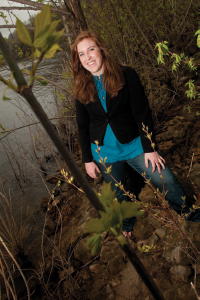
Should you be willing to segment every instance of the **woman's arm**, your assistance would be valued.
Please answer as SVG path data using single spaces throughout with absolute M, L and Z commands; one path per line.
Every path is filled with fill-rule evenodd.
M 131 98 L 132 111 L 137 124 L 140 135 L 143 148 L 145 155 L 144 154 L 145 160 L 145 165 L 148 169 L 150 160 L 152 167 L 152 174 L 158 167 L 158 172 L 161 173 L 161 167 L 165 170 L 165 160 L 159 155 L 157 151 L 154 152 L 154 149 L 152 148 L 150 140 L 146 136 L 146 132 L 143 131 L 143 123 L 148 129 L 148 133 L 152 133 L 151 139 L 154 144 L 155 142 L 155 136 L 153 122 L 149 105 L 148 100 L 144 92 L 144 89 L 141 83 L 138 75 L 135 70 L 130 68 L 128 71 L 127 81 Z
M 132 110 L 133 115 L 138 127 L 144 152 L 149 153 L 154 151 L 152 147 L 151 148 L 151 144 L 150 140 L 146 137 L 146 132 L 143 131 L 143 123 L 147 128 L 148 126 L 148 133 L 152 133 L 152 134 L 151 138 L 153 143 L 155 143 L 155 139 L 154 128 L 149 105 L 148 100 L 144 92 L 144 89 L 141 83 L 138 75 L 135 70 L 129 67 L 126 72 L 126 83 L 127 83 L 130 95 L 131 104 Z

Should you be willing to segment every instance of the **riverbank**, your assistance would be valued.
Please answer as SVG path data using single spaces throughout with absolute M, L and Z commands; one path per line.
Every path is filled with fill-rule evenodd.
M 65 182 L 60 169 L 56 173 L 45 178 L 55 186 L 60 179 L 62 184 L 55 187 L 54 198 L 44 197 L 41 203 L 41 207 L 46 213 L 46 218 L 44 228 L 45 243 L 43 245 L 43 258 L 35 262 L 35 269 L 38 274 L 42 271 L 42 277 L 54 278 L 48 286 L 51 291 L 57 288 L 56 296 L 65 299 L 124 299 L 153 299 L 130 263 L 121 251 L 115 239 L 109 234 L 102 235 L 101 248 L 96 257 L 91 256 L 91 249 L 85 245 L 89 235 L 84 233 L 84 225 L 91 217 L 97 217 L 96 212 L 84 195 L 70 184 Z M 194 249 L 182 239 L 178 238 L 180 233 L 175 230 L 169 241 L 170 232 L 169 227 L 164 226 L 148 213 L 138 219 L 134 227 L 131 244 L 167 300 L 177 300 L 196 299 L 195 293 L 191 288 L 190 282 L 196 282 L 196 290 L 200 295 L 200 271 L 198 262 L 199 256 L 194 254 Z M 200 120 L 196 115 L 196 109 L 200 104 L 198 99 L 191 103 L 191 113 L 187 114 L 181 108 L 178 115 L 168 122 L 163 130 L 157 137 L 157 143 L 167 162 L 190 196 L 200 193 L 200 154 L 199 150 L 200 136 Z M 81 153 L 78 141 L 76 139 L 73 149 L 73 155 L 78 165 L 96 191 L 100 192 L 102 185 L 102 176 L 95 180 L 91 179 L 86 173 L 81 158 Z M 181 226 L 198 251 L 200 250 L 200 242 L 199 223 L 186 222 Z M 145 185 L 139 193 L 138 199 L 145 203 L 158 204 L 154 194 L 149 186 Z M 30 253 L 34 254 L 33 248 L 29 247 Z M 148 252 L 144 252 L 148 247 L 153 248 Z M 128 169 L 126 173 L 130 175 Z M 139 248 L 143 249 L 142 253 Z

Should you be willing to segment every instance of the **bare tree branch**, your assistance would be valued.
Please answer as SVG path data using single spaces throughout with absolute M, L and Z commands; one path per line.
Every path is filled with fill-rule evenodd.
M 9 1 L 16 2 L 18 3 L 27 5 L 35 7 L 41 9 L 44 5 L 45 4 L 38 3 L 28 0 L 7 0 Z M 50 6 L 52 12 L 58 13 L 62 15 L 66 15 L 71 16 L 71 14 L 70 13 L 65 11 L 66 10 L 63 10 L 53 7 Z
M 129 8 L 128 5 L 127 5 L 125 0 L 123 0 L 121 1 L 125 4 L 124 5 L 129 13 L 134 23 L 140 32 L 144 39 L 148 45 L 152 53 L 156 60 L 157 60 L 157 56 L 154 50 L 149 41 L 142 30 L 135 18 Z
M 66 18 L 65 16 L 62 16 L 63 22 L 65 27 L 66 33 L 69 33 L 69 29 Z M 70 37 L 68 37 L 68 40 L 70 48 L 71 48 L 72 41 Z M 61 0 L 59 0 L 59 4 L 61 9 L 63 8 L 62 5 Z
M 11 28 L 15 29 L 17 27 L 14 25 L 0 25 L 0 29 L 6 28 L 10 28 L 13 29 Z M 61 36 L 72 37 L 74 36 L 73 33 L 65 33 Z M 28 30 L 29 29 L 34 30 L 34 27 L 30 26 L 26 26 Z
M 6 11 L 13 10 L 38 10 L 42 9 L 38 7 L 39 8 L 35 7 L 13 7 L 9 6 L 11 7 L 0 7 L 0 10 L 8 10 Z

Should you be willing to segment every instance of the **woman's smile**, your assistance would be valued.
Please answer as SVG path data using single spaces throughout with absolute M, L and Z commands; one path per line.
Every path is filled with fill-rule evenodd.
M 84 68 L 91 72 L 94 76 L 98 76 L 102 74 L 103 74 L 103 60 L 100 48 L 97 45 L 91 38 L 84 38 L 79 44 L 78 42 L 77 48 L 79 56 L 80 61 Z

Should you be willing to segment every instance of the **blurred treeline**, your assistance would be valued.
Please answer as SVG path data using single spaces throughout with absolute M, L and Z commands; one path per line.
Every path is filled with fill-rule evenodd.
M 154 49 L 156 43 L 164 40 L 168 41 L 168 46 L 175 52 L 184 52 L 192 56 L 197 50 L 196 42 L 194 38 L 194 34 L 198 27 L 200 20 L 200 7 L 197 0 L 178 0 L 174 1 L 168 0 L 150 0 L 152 1 L 142 0 L 138 1 L 134 0 L 84 0 L 80 2 L 84 14 L 88 28 L 93 29 L 101 35 L 110 47 L 111 50 L 120 62 L 128 64 L 134 64 L 138 56 L 149 58 L 149 60 L 154 60 L 153 54 L 146 41 L 148 41 Z M 21 49 L 24 57 L 30 50 L 27 46 L 22 44 L 17 37 L 16 32 L 9 35 L 8 40 L 9 47 L 15 54 L 15 59 L 18 56 L 16 48 Z M 33 14 L 25 24 L 34 27 L 34 16 Z M 67 22 L 70 30 L 73 33 L 72 23 Z M 63 20 L 61 16 L 53 14 L 55 18 Z M 64 27 L 63 21 L 61 21 L 59 30 Z M 67 38 L 63 38 L 59 43 L 63 44 Z M 29 29 L 30 32 L 33 36 L 33 30 Z M 125 4 L 125 2 L 130 10 L 129 12 Z M 68 52 L 70 47 L 66 47 L 67 48 Z
M 69 38 L 63 36 L 59 42 L 61 47 L 67 55 L 70 61 L 70 47 L 69 43 L 73 41 L 77 33 L 86 28 L 92 29 L 101 35 L 118 61 L 122 64 L 127 64 L 133 66 L 139 73 L 148 96 L 151 108 L 153 108 L 155 121 L 162 113 L 168 109 L 177 95 L 181 97 L 185 94 L 185 84 L 187 80 L 196 78 L 198 75 L 190 72 L 188 66 L 183 64 L 176 72 L 171 73 L 171 68 L 172 62 L 169 55 L 165 59 L 165 65 L 161 64 L 157 65 L 157 50 L 154 49 L 157 42 L 167 41 L 169 49 L 172 53 L 184 53 L 189 57 L 194 57 L 194 62 L 198 65 L 200 59 L 196 39 L 194 35 L 200 26 L 200 8 L 198 0 L 142 0 L 138 1 L 134 0 L 64 0 L 62 2 L 63 8 L 71 14 L 71 17 L 66 17 L 66 23 L 69 31 L 73 36 Z M 9 35 L 8 42 L 9 46 L 16 59 L 23 58 L 30 55 L 30 49 L 21 43 L 15 32 Z M 58 30 L 66 28 L 61 15 L 53 13 L 53 18 L 61 20 Z M 26 24 L 32 27 L 34 26 L 34 16 L 31 16 Z M 49 3 L 60 8 L 58 1 L 51 0 Z M 33 30 L 29 29 L 31 35 L 33 35 Z

